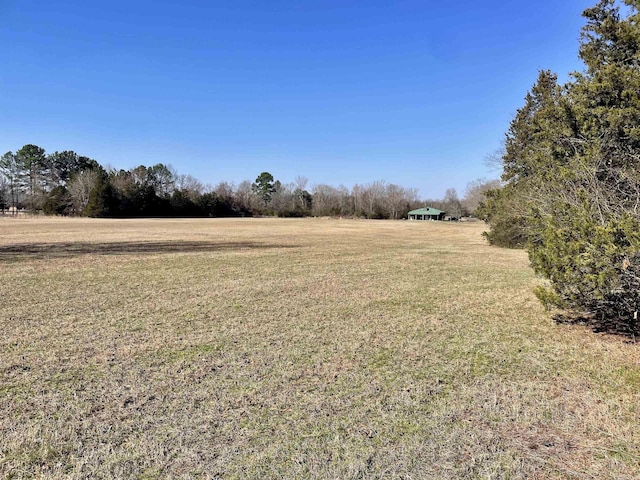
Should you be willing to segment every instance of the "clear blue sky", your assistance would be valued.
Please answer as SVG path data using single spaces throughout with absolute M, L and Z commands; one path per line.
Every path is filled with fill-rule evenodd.
M 86 0 L 0 0 L 0 151 L 15 150 L 30 142 L 51 151 L 69 149 L 120 169 L 165 162 L 206 182 L 254 180 L 265 169 L 285 183 L 302 174 L 313 184 L 351 185 L 380 179 L 419 189 L 422 197 L 440 197 L 448 187 L 455 187 L 461 195 L 468 180 L 498 175 L 487 170 L 483 158 L 497 149 L 512 117 L 541 69 L 554 69 L 564 81 L 569 71 L 582 68 L 577 56 L 581 12 L 596 0 L 483 1 L 305 0 L 114 0 L 98 2 Z

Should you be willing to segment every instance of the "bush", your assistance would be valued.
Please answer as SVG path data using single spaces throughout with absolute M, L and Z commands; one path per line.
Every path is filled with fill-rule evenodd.
M 536 294 L 546 307 L 552 305 L 594 315 L 601 320 L 607 320 L 616 325 L 615 329 L 638 334 L 637 312 L 640 307 L 640 220 L 627 214 L 602 226 L 589 213 L 587 208 L 575 207 L 567 210 L 565 215 L 557 215 L 546 220 L 540 239 L 529 246 L 530 260 L 536 272 L 551 280 L 552 289 L 537 289 Z

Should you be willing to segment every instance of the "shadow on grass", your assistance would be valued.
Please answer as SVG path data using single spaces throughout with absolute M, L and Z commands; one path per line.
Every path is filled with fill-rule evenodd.
M 556 323 L 567 325 L 577 325 L 584 326 L 591 329 L 595 333 L 604 333 L 624 336 L 637 341 L 640 334 L 639 330 L 631 325 L 628 319 L 621 319 L 599 318 L 595 315 L 581 314 L 583 315 L 562 314 L 558 314 L 553 317 Z
M 0 262 L 12 262 L 33 259 L 45 259 L 68 258 L 86 255 L 144 255 L 182 253 L 201 253 L 223 251 L 259 249 L 295 248 L 295 245 L 275 244 L 265 244 L 257 242 L 223 242 L 193 241 L 160 241 L 158 242 L 103 242 L 99 243 L 83 242 L 40 243 L 14 244 L 0 246 Z

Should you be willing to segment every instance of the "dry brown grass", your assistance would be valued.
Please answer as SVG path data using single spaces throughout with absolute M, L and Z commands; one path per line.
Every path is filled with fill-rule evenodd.
M 106 220 L 0 219 L 0 477 L 13 478 L 195 478 L 640 478 L 639 421 L 640 349 L 623 338 L 594 334 L 582 327 L 555 325 L 530 293 L 536 282 L 523 252 L 490 248 L 481 240 L 482 225 L 331 220 Z

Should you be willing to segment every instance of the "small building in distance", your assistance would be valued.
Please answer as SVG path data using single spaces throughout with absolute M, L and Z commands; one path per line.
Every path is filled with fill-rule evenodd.
M 408 212 L 408 220 L 443 220 L 445 216 L 446 212 L 440 210 L 432 207 L 424 207 Z
M 23 208 L 19 208 L 15 206 L 12 206 L 7 209 L 4 209 L 0 210 L 0 215 L 4 215 L 3 216 L 7 215 L 11 216 L 26 215 L 27 211 Z

